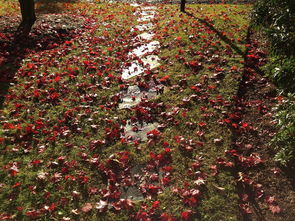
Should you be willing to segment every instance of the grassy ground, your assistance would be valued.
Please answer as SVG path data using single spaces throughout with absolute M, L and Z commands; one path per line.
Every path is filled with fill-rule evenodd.
M 247 30 L 249 6 L 219 5 L 190 5 L 187 11 L 191 16 L 179 13 L 177 6 L 165 6 L 160 9 L 158 21 L 159 38 L 163 45 L 169 46 L 161 51 L 161 56 L 168 57 L 167 62 L 163 64 L 164 68 L 160 72 L 160 76 L 168 75 L 172 85 L 180 85 L 182 80 L 186 80 L 187 86 L 182 87 L 180 93 L 179 89 L 170 91 L 160 98 L 158 102 L 171 103 L 181 106 L 192 93 L 192 86 L 198 84 L 202 91 L 199 95 L 204 95 L 204 99 L 200 99 L 196 102 L 191 102 L 182 109 L 187 113 L 185 117 L 179 114 L 179 125 L 171 127 L 164 133 L 165 137 L 183 136 L 187 139 L 200 140 L 204 143 L 192 151 L 189 156 L 185 156 L 180 152 L 175 151 L 180 162 L 175 162 L 180 182 L 184 183 L 181 177 L 195 160 L 201 158 L 202 163 L 201 170 L 208 175 L 206 186 L 202 191 L 201 199 L 197 210 L 200 215 L 199 220 L 237 220 L 238 208 L 235 182 L 230 172 L 225 170 L 214 176 L 210 176 L 212 167 L 216 163 L 216 159 L 224 156 L 224 151 L 231 147 L 231 131 L 225 126 L 220 124 L 227 110 L 224 104 L 231 99 L 236 92 L 242 67 L 243 56 L 230 47 L 223 39 L 217 36 L 220 34 L 242 51 L 244 51 L 244 42 Z M 221 81 L 211 78 L 220 71 L 223 76 Z M 202 68 L 196 68 L 192 65 L 187 65 L 187 61 L 189 64 L 200 61 Z M 197 137 L 200 131 L 205 135 Z M 200 126 L 202 122 L 206 123 L 205 127 Z M 171 138 L 168 143 L 174 143 Z
M 2 128 L 0 132 L 1 153 L 0 158 L 0 203 L 0 213 L 2 217 L 18 220 L 105 220 L 173 220 L 239 220 L 239 199 L 230 163 L 224 160 L 224 152 L 231 147 L 232 135 L 225 120 L 228 114 L 228 105 L 236 94 L 243 67 L 243 54 L 248 23 L 249 5 L 188 5 L 188 14 L 179 13 L 177 5 L 158 5 L 155 23 L 156 38 L 160 41 L 162 48 L 159 54 L 162 65 L 151 73 L 157 81 L 166 86 L 164 94 L 145 104 L 141 104 L 130 110 L 118 110 L 117 105 L 116 94 L 128 84 L 137 84 L 145 79 L 132 79 L 127 82 L 121 80 L 122 63 L 128 61 L 127 54 L 134 46 L 133 38 L 139 33 L 129 31 L 137 23 L 137 16 L 133 15 L 134 8 L 126 4 L 67 4 L 61 6 L 66 9 L 65 17 L 77 15 L 84 19 L 81 28 L 82 32 L 50 49 L 40 51 L 33 49 L 26 55 L 16 75 L 17 79 L 9 88 L 1 113 Z M 145 143 L 130 143 L 120 135 L 122 126 L 127 119 L 137 119 L 148 114 L 153 120 L 165 125 L 165 129 L 158 131 Z M 142 200 L 120 200 L 120 196 L 130 185 L 139 186 L 146 197 Z M 7 13 L 5 6 L 13 3 L 5 3 L 0 9 L 0 15 Z M 139 170 L 140 180 L 134 179 L 134 170 Z M 43 5 L 38 5 L 39 12 L 44 14 L 46 11 Z M 223 168 L 220 162 L 225 162 Z
M 0 3 L 1 3 L 0 8 L 0 16 L 5 15 L 12 13 L 15 13 L 18 9 L 18 4 L 17 6 L 16 2 L 1 0 Z

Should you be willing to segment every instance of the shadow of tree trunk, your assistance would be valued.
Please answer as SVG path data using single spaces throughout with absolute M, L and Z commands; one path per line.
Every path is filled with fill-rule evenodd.
M 82 27 L 83 21 L 76 21 L 70 17 L 65 17 L 57 15 L 46 16 L 40 17 L 40 22 L 33 27 L 30 34 L 28 36 L 15 34 L 18 26 L 17 21 L 13 18 L 5 18 L 6 22 L 1 22 L 0 32 L 3 36 L 0 40 L 0 109 L 3 109 L 3 105 L 5 98 L 10 99 L 6 95 L 8 94 L 10 85 L 18 80 L 16 75 L 18 71 L 22 66 L 23 59 L 24 59 L 31 54 L 37 53 L 41 51 L 52 49 L 77 36 L 76 30 Z M 63 19 L 61 22 L 67 27 L 62 28 L 54 21 L 57 19 Z M 42 28 L 42 24 L 46 23 L 51 24 L 51 28 Z
M 216 28 L 209 21 L 199 18 L 188 12 L 184 12 L 189 16 L 197 20 L 203 24 L 216 34 L 220 39 L 231 47 L 235 52 L 243 57 L 244 61 L 244 69 L 250 68 L 254 70 L 257 74 L 263 75 L 263 71 L 259 68 L 257 64 L 253 63 L 249 57 L 249 49 L 247 46 L 245 50 L 243 50 L 230 39 L 226 36 L 220 31 Z M 266 219 L 256 199 L 255 200 L 255 195 L 252 188 L 246 185 L 241 182 L 237 182 L 236 190 L 238 194 L 242 199 L 242 195 L 246 193 L 249 195 L 249 201 L 253 210 L 253 214 L 249 214 L 242 212 L 239 215 L 239 220 L 248 221 L 256 220 L 256 218 L 261 221 L 265 221 Z M 237 93 L 237 97 L 242 98 L 244 97 L 247 91 L 245 84 L 248 80 L 246 74 L 244 73 L 239 84 Z M 235 168 L 231 171 L 236 180 L 239 180 L 239 172 L 245 170 L 245 168 L 241 167 L 235 159 Z M 251 43 L 252 26 L 251 28 L 251 24 L 248 28 L 245 40 L 247 45 Z M 232 137 L 233 143 L 237 142 L 240 135 L 236 130 L 232 130 Z M 234 104 L 234 109 L 238 111 L 239 103 Z M 243 201 L 240 202 L 243 203 Z
M 0 45 L 1 51 L 5 51 L 6 56 L 5 61 L 1 64 L 0 69 L 0 109 L 2 109 L 4 100 L 5 100 L 5 96 L 7 93 L 9 89 L 10 83 L 14 82 L 14 78 L 16 73 L 21 66 L 21 61 L 25 58 L 27 53 L 25 48 L 23 47 L 20 39 L 14 38 L 13 41 L 9 42 L 0 42 Z
M 245 56 L 246 53 L 244 52 L 227 37 L 221 32 L 214 27 L 214 26 L 207 21 L 203 19 L 199 18 L 195 16 L 191 13 L 189 12 L 185 12 L 187 15 L 193 18 L 194 18 L 203 24 L 207 26 L 211 30 L 222 40 L 226 43 L 240 55 Z
M 223 34 L 224 33 L 215 28 L 212 24 L 205 20 L 197 17 L 193 15 L 193 14 L 189 12 L 185 12 L 187 15 L 197 20 L 201 23 L 205 25 L 212 31 L 224 42 L 230 46 L 235 52 L 244 57 L 245 61 L 247 59 L 248 51 L 247 47 L 245 51 L 244 51 L 235 44 L 234 45 L 233 41 Z M 263 72 L 258 66 L 249 64 L 258 74 L 263 75 Z M 247 41 L 251 33 L 252 28 L 251 24 L 248 28 L 247 33 L 246 41 Z

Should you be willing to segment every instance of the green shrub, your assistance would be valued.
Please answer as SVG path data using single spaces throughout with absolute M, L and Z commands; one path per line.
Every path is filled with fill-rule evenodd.
M 275 137 L 273 139 L 273 143 L 275 145 L 277 152 L 276 157 L 275 157 L 277 161 L 286 166 L 294 165 L 295 161 L 295 94 L 288 94 L 287 99 L 277 106 L 277 113 L 276 117 L 277 121 L 277 126 L 279 130 Z
M 258 0 L 255 5 L 252 13 L 253 23 L 262 29 L 266 34 L 268 38 L 270 45 L 270 61 L 267 66 L 268 74 L 280 88 L 288 92 L 295 92 L 295 64 L 294 66 L 295 60 L 295 0 Z
M 272 79 L 274 83 L 286 93 L 289 93 L 286 100 L 277 106 L 277 113 L 276 117 L 278 132 L 273 139 L 273 143 L 277 152 L 275 157 L 282 165 L 289 166 L 295 166 L 295 82 L 295 4 L 295 0 L 258 0 L 255 5 L 252 13 L 253 23 L 266 33 L 270 47 L 269 61 L 265 68 L 267 76 Z
M 273 50 L 281 54 L 290 55 L 288 56 L 295 55 L 295 0 L 258 0 L 255 6 L 254 5 L 253 16 L 254 22 L 259 25 L 263 26 L 269 38 Z
M 273 80 L 277 85 L 280 88 L 286 90 L 284 91 L 294 92 L 295 90 L 295 58 L 294 56 L 276 55 L 272 55 L 274 56 L 270 56 L 269 61 L 265 68 L 267 76 Z

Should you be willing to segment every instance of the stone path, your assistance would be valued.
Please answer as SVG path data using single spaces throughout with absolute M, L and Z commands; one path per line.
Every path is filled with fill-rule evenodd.
M 131 31 L 141 31 L 144 32 L 135 37 L 135 41 L 144 44 L 141 44 L 128 54 L 132 60 L 129 64 L 122 72 L 122 79 L 127 80 L 145 73 L 160 66 L 160 58 L 156 55 L 160 48 L 160 42 L 153 40 L 154 34 L 153 30 L 154 26 L 151 20 L 156 16 L 155 6 L 144 6 L 136 4 L 130 4 L 136 8 L 135 15 L 139 16 L 138 20 L 139 24 L 134 27 Z M 137 105 L 141 102 L 155 97 L 164 91 L 164 86 L 151 81 L 147 83 L 146 87 L 142 87 L 139 85 L 130 85 L 126 91 L 121 94 L 121 102 L 118 107 L 121 109 L 131 108 Z M 143 141 L 147 141 L 147 132 L 156 129 L 158 125 L 155 121 L 154 123 L 138 122 L 132 123 L 129 121 L 124 129 L 126 138 L 136 140 Z
M 154 6 L 143 6 L 136 4 L 130 4 L 136 8 L 135 15 L 139 16 L 137 21 L 140 23 L 131 30 L 143 32 L 134 38 L 135 42 L 141 42 L 144 44 L 141 44 L 128 54 L 132 60 L 131 65 L 122 70 L 122 77 L 125 81 L 134 77 L 139 77 L 146 72 L 156 68 L 160 66 L 160 60 L 156 53 L 160 48 L 160 42 L 153 40 L 155 35 L 153 31 L 154 25 L 151 23 L 156 14 Z M 154 98 L 164 92 L 164 86 L 151 80 L 149 82 L 145 82 L 144 86 L 139 83 L 136 85 L 130 85 L 124 93 L 122 93 L 121 102 L 119 105 L 119 109 L 128 109 L 140 104 L 140 102 L 150 100 L 148 99 Z M 124 129 L 125 137 L 128 141 L 137 140 L 143 142 L 148 141 L 148 132 L 149 132 L 155 129 L 160 125 L 156 122 L 132 122 L 129 119 Z M 144 191 L 141 190 L 140 186 L 131 185 L 122 189 L 122 198 L 136 200 L 145 200 Z M 132 179 L 138 179 L 140 184 L 144 186 L 146 177 L 145 173 L 142 168 L 140 166 L 132 168 L 131 173 Z
M 127 67 L 123 70 L 122 77 L 124 80 L 131 78 L 140 74 L 144 73 L 145 70 L 150 70 L 160 66 L 159 60 L 160 60 L 158 56 L 152 54 L 160 48 L 160 43 L 157 41 L 150 41 L 150 42 L 142 45 L 134 49 L 129 55 L 130 57 L 134 57 L 134 59 L 131 63 L 131 65 Z M 135 15 L 140 15 L 137 21 L 141 23 L 133 28 L 132 31 L 138 30 L 139 31 L 144 31 L 143 33 L 136 37 L 136 40 L 142 41 L 145 40 L 152 40 L 154 34 L 152 30 L 154 26 L 151 22 L 154 17 L 156 13 L 155 11 L 156 7 L 152 6 L 140 6 L 136 4 L 132 4 L 137 8 Z M 149 21 L 151 23 L 145 23 Z

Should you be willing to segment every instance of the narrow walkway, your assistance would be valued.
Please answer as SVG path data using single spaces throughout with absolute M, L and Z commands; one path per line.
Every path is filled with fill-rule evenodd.
M 160 59 L 156 54 L 160 47 L 160 42 L 153 40 L 154 34 L 153 30 L 154 26 L 152 22 L 156 14 L 156 6 L 144 6 L 137 4 L 130 4 L 136 8 L 135 15 L 140 17 L 136 20 L 140 23 L 134 27 L 131 31 L 142 31 L 142 33 L 135 37 L 134 41 L 140 45 L 128 54 L 131 60 L 132 61 L 125 64 L 126 68 L 122 71 L 122 79 L 126 80 L 150 73 L 150 71 L 160 66 Z M 136 106 L 141 102 L 155 97 L 163 91 L 163 85 L 160 85 L 151 80 L 146 85 L 130 85 L 122 95 L 122 102 L 119 106 L 120 109 L 127 109 Z M 157 128 L 158 123 L 154 122 L 146 123 L 148 122 L 134 122 L 128 121 L 125 130 L 125 137 L 133 140 L 146 141 L 147 139 L 147 133 Z

